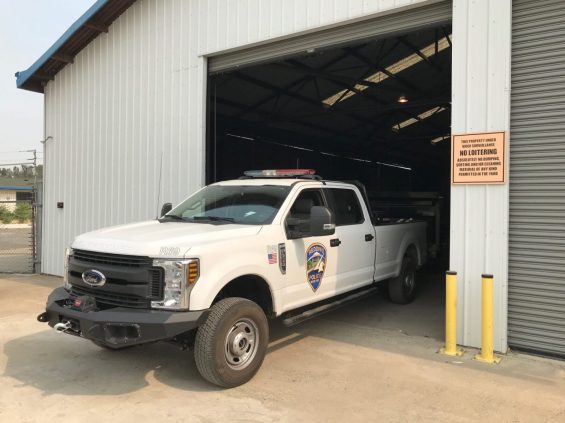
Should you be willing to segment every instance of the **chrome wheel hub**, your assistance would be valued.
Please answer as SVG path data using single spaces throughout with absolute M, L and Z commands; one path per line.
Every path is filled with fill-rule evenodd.
M 415 283 L 415 277 L 414 272 L 409 272 L 405 274 L 403 284 L 404 282 L 404 288 L 407 294 L 411 294 L 414 289 Z
M 255 323 L 249 319 L 239 319 L 228 332 L 225 342 L 225 356 L 228 366 L 234 369 L 240 370 L 248 366 L 251 362 L 256 354 L 259 335 L 258 329 Z

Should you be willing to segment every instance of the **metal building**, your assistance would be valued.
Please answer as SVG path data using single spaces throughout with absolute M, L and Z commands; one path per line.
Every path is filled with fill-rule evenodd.
M 412 142 L 385 151 L 394 136 L 374 148 L 392 163 L 430 154 L 430 162 L 449 166 L 449 134 L 505 132 L 507 144 L 504 183 L 450 185 L 448 173 L 442 173 L 450 206 L 449 266 L 459 273 L 458 343 L 470 346 L 480 346 L 480 277 L 483 272 L 495 274 L 495 350 L 506 351 L 509 345 L 546 354 L 565 355 L 565 213 L 565 93 L 565 58 L 560 47 L 565 40 L 565 10 L 562 0 L 452 0 L 98 0 L 52 47 L 27 70 L 17 74 L 17 87 L 45 94 L 45 169 L 42 273 L 62 275 L 64 250 L 75 235 L 95 228 L 156 217 L 159 199 L 176 202 L 208 181 L 215 180 L 219 167 L 232 166 L 239 148 L 216 137 L 217 127 L 239 129 L 241 135 L 253 130 L 253 122 L 242 122 L 242 115 L 265 120 L 270 113 L 266 103 L 285 97 L 294 110 L 305 110 L 321 98 L 329 110 L 345 98 L 354 97 L 351 103 L 369 99 L 388 114 L 378 122 L 399 118 L 384 88 L 396 82 L 413 95 L 428 93 L 427 100 L 395 124 L 393 133 L 410 126 Z M 316 123 L 319 113 L 306 123 L 287 120 L 283 129 L 291 132 L 300 123 L 305 140 L 329 129 L 342 138 L 348 131 L 332 128 L 346 118 L 360 126 L 375 124 L 362 103 L 355 110 L 337 116 L 330 126 Z M 373 63 L 374 73 L 352 76 L 345 63 L 339 70 L 327 64 L 343 55 L 361 60 L 391 46 L 391 60 L 385 64 Z M 446 145 L 431 153 L 413 141 L 426 135 L 413 129 L 430 117 L 428 129 L 448 130 L 432 140 Z M 286 78 L 288 69 L 302 72 L 303 87 L 311 83 L 312 92 L 300 91 L 300 84 Z M 440 77 L 448 97 L 429 108 Z M 334 156 L 350 154 L 344 144 L 335 143 Z M 332 82 L 348 86 L 331 92 L 326 84 Z M 327 70 L 341 71 L 340 79 Z M 234 74 L 239 84 L 229 82 Z M 272 131 L 261 134 L 267 140 Z

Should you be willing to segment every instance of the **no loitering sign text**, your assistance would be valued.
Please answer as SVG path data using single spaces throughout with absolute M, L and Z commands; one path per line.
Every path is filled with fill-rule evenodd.
M 451 175 L 452 184 L 498 184 L 505 183 L 505 132 L 494 132 L 490 133 L 470 134 L 452 135 L 452 156 Z

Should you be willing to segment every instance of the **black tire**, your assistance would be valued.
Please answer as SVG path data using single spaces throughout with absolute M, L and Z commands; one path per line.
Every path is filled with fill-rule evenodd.
M 398 304 L 408 304 L 414 300 L 416 291 L 416 281 L 415 277 L 416 267 L 416 263 L 414 259 L 410 254 L 406 254 L 402 263 L 400 272 L 398 276 L 389 280 L 388 285 L 388 293 L 391 301 Z
M 269 330 L 267 319 L 264 312 L 255 302 L 242 298 L 234 297 L 221 300 L 213 306 L 205 323 L 198 328 L 195 341 L 194 354 L 196 365 L 203 378 L 216 385 L 227 388 L 239 386 L 247 382 L 257 373 L 263 361 L 268 344 Z

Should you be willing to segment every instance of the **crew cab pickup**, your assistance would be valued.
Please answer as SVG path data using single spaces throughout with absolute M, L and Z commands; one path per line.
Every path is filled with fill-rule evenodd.
M 173 208 L 166 203 L 159 219 L 101 229 L 78 236 L 66 252 L 64 284 L 49 295 L 45 312 L 37 317 L 59 332 L 83 337 L 101 347 L 114 349 L 163 340 L 194 348 L 196 365 L 204 379 L 224 387 L 237 386 L 250 380 L 262 365 L 269 339 L 268 318 L 280 318 L 287 324 L 292 324 L 363 296 L 385 282 L 392 302 L 407 303 L 415 297 L 415 271 L 426 262 L 426 223 L 392 218 L 375 219 L 368 205 L 364 188 L 359 184 L 323 180 L 309 170 L 246 172 L 247 177 L 212 184 L 201 189 Z

